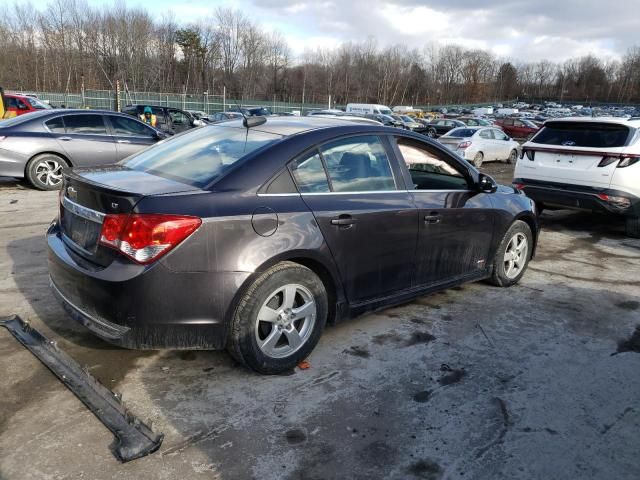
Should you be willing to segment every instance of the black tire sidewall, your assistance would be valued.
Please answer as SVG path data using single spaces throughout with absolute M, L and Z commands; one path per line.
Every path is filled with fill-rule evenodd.
M 254 370 L 264 374 L 276 374 L 292 370 L 298 363 L 306 358 L 316 346 L 326 323 L 328 311 L 328 296 L 323 283 L 315 273 L 302 265 L 287 262 L 275 266 L 268 270 L 256 280 L 240 303 L 233 320 L 233 331 L 230 339 L 236 352 L 236 357 L 240 356 L 243 363 Z M 267 297 L 280 287 L 287 284 L 299 284 L 305 286 L 312 294 L 316 303 L 316 318 L 312 333 L 303 346 L 289 357 L 276 359 L 267 356 L 259 349 L 255 335 L 255 322 L 259 311 Z
M 533 236 L 530 228 L 528 224 L 521 220 L 516 220 L 510 227 L 505 234 L 497 250 L 493 266 L 492 281 L 495 285 L 503 287 L 508 287 L 518 283 L 526 271 L 530 260 L 533 247 Z M 513 279 L 507 277 L 504 271 L 504 255 L 508 244 L 512 237 L 519 232 L 524 233 L 527 238 L 528 245 L 527 258 L 525 266 L 519 274 Z
M 27 165 L 26 170 L 26 175 L 27 179 L 32 186 L 37 189 L 47 191 L 52 191 L 59 190 L 61 187 L 63 182 L 61 181 L 58 185 L 52 186 L 44 184 L 37 179 L 35 175 L 35 168 L 38 163 L 49 158 L 54 159 L 60 163 L 64 166 L 68 165 L 65 160 L 57 155 L 51 154 L 40 154 L 30 160 Z

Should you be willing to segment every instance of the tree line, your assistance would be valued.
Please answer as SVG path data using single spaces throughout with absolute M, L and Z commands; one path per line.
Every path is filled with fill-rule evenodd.
M 37 9 L 28 4 L 14 3 L 0 19 L 0 85 L 21 90 L 79 92 L 82 87 L 114 89 L 117 80 L 123 88 L 138 92 L 199 93 L 220 94 L 225 87 L 228 97 L 244 100 L 256 99 L 313 103 L 369 102 L 390 105 L 416 105 L 490 102 L 513 98 L 590 102 L 640 103 L 640 47 L 631 48 L 621 59 L 604 59 L 590 55 L 557 63 L 548 61 L 522 62 L 497 57 L 488 51 L 434 43 L 411 49 L 404 45 L 380 46 L 373 37 L 363 42 L 345 42 L 337 48 L 308 50 L 296 58 L 282 33 L 262 30 L 258 22 L 242 11 L 220 7 L 212 10 L 210 16 L 196 23 L 181 24 L 168 14 L 156 20 L 147 10 L 127 7 L 124 2 L 93 9 L 83 0 L 52 0 L 45 8 Z

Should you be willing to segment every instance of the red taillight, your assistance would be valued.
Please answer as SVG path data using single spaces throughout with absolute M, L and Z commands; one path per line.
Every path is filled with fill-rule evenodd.
M 609 200 L 609 196 L 606 194 L 602 193 L 598 193 L 597 195 L 598 197 L 599 198 L 604 201 L 608 201 Z
M 198 229 L 202 222 L 200 218 L 187 216 L 156 214 L 109 214 L 104 217 L 99 243 L 119 250 L 137 263 L 146 264 L 156 260 L 176 246 Z
M 516 183 L 515 182 L 514 187 L 519 190 L 524 190 L 525 186 L 525 184 L 521 183 Z
M 465 149 L 471 146 L 472 142 L 470 141 L 465 141 L 463 142 L 462 142 L 458 145 L 458 149 Z

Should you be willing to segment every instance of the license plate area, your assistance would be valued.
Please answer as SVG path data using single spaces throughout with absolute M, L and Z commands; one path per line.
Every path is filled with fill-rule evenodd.
M 95 254 L 102 226 L 102 220 L 105 215 L 77 204 L 63 197 L 61 212 L 61 221 L 62 231 L 67 238 L 74 244 L 84 251 L 92 255 Z

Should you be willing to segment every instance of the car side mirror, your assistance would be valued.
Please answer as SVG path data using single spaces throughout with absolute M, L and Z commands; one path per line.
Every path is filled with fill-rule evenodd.
M 488 175 L 480 173 L 478 182 L 477 186 L 479 191 L 485 193 L 493 193 L 497 191 L 498 186 L 494 179 Z

